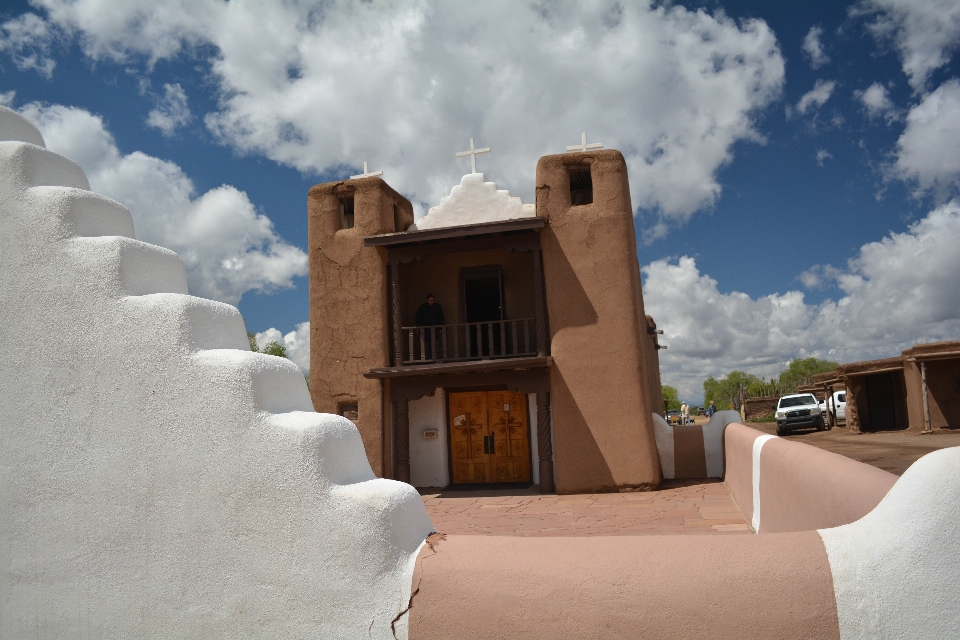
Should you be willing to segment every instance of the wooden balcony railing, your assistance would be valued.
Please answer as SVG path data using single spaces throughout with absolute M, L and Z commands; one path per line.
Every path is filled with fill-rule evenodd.
M 481 359 L 537 356 L 537 342 L 536 323 L 534 318 L 445 325 L 430 327 L 401 327 L 403 345 L 403 365 L 433 362 L 451 362 Z

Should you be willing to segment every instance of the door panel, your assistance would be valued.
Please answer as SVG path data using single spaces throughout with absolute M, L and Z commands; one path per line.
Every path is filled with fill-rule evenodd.
M 485 439 L 488 435 L 485 392 L 473 392 L 469 393 L 453 393 L 449 395 L 450 409 L 449 415 L 450 425 L 450 438 L 452 454 L 452 483 L 482 483 L 489 482 L 489 456 L 485 451 L 487 443 Z
M 454 484 L 470 483 L 527 482 L 531 481 L 529 430 L 527 418 L 525 393 L 489 392 L 449 393 L 449 421 L 452 465 L 451 480 Z
M 527 423 L 526 394 L 499 391 L 488 393 L 488 415 L 494 445 L 493 462 L 494 482 L 528 482 L 531 478 L 529 442 L 529 428 Z

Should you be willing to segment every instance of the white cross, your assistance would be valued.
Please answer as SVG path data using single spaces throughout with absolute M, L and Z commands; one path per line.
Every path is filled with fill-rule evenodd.
M 369 177 L 383 176 L 383 171 L 369 172 L 368 168 L 368 164 L 365 160 L 363 163 L 363 173 L 358 175 L 354 175 L 349 178 L 353 179 L 357 179 Z
M 477 173 L 476 160 L 476 155 L 484 153 L 488 153 L 492 150 L 489 148 L 476 149 L 474 145 L 474 139 L 470 137 L 470 150 L 468 151 L 456 152 L 455 156 L 458 157 L 471 156 L 471 166 L 472 170 L 471 173 L 475 174 Z
M 587 133 L 582 131 L 582 141 L 580 145 L 571 146 L 567 146 L 566 149 L 568 151 L 578 151 L 585 152 L 590 149 L 599 149 L 603 148 L 603 143 L 595 143 L 587 144 Z

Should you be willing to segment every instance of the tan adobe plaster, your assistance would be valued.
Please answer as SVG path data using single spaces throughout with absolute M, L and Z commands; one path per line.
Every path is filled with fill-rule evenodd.
M 551 370 L 557 492 L 591 492 L 630 489 L 648 489 L 658 485 L 661 477 L 654 437 L 644 349 L 649 342 L 642 299 L 633 216 L 625 162 L 621 153 L 612 150 L 541 157 L 537 166 L 537 215 L 550 221 L 541 233 L 552 355 L 556 364 Z M 593 204 L 571 206 L 568 166 L 589 166 L 593 184 Z

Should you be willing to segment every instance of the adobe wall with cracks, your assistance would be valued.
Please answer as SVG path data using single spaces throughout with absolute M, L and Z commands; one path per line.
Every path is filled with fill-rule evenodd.
M 357 424 L 370 465 L 382 477 L 390 475 L 383 463 L 390 455 L 382 446 L 385 417 L 389 423 L 389 410 L 384 417 L 379 380 L 365 379 L 362 374 L 370 369 L 390 365 L 389 322 L 385 250 L 362 245 L 365 236 L 405 230 L 413 221 L 412 205 L 377 176 L 318 185 L 311 188 L 308 197 L 308 243 L 310 280 L 311 390 L 314 409 L 337 414 L 340 404 L 358 404 Z M 353 196 L 355 211 L 353 228 L 340 229 L 339 197 Z
M 540 232 L 551 342 L 551 382 L 557 492 L 565 493 L 656 488 L 661 478 L 651 416 L 656 410 L 649 400 L 647 361 L 645 348 L 654 343 L 649 339 L 643 305 L 633 216 L 625 161 L 617 150 L 540 157 L 537 167 L 537 215 L 550 221 Z M 588 168 L 592 177 L 592 204 L 572 205 L 569 168 Z
M 0 106 L 0 361 L 0 430 L 0 594 L 0 637 L 181 637 L 240 636 L 393 637 L 392 622 L 408 603 L 414 558 L 431 526 L 419 497 L 410 486 L 374 477 L 355 426 L 341 417 L 314 413 L 300 369 L 287 360 L 249 351 L 243 321 L 235 307 L 188 296 L 184 267 L 175 253 L 135 240 L 130 212 L 117 203 L 93 193 L 80 166 L 43 148 L 40 133 L 16 113 Z M 405 617 L 400 617 L 397 635 L 405 636 Z

